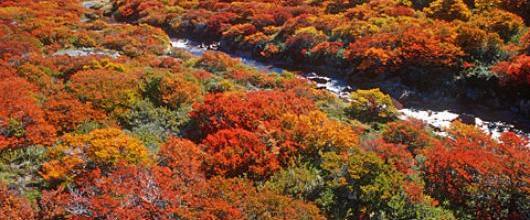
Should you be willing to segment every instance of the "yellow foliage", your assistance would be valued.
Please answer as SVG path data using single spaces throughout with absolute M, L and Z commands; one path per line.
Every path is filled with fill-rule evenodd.
M 448 20 L 452 20 L 457 19 L 461 20 L 466 21 L 471 17 L 472 13 L 468 6 L 467 6 L 463 0 L 436 0 L 431 3 L 429 7 L 428 7 L 423 10 L 430 16 L 441 19 Z
M 354 129 L 346 124 L 328 118 L 323 112 L 317 111 L 313 111 L 306 115 L 285 114 L 282 119 L 282 125 L 288 132 L 292 133 L 296 141 L 303 145 L 308 152 L 315 152 L 328 149 L 335 149 L 341 151 L 350 149 L 358 146 L 359 142 L 358 136 Z
M 119 164 L 150 164 L 152 161 L 147 149 L 139 140 L 129 136 L 119 129 L 113 128 L 107 128 L 105 129 L 97 129 L 87 134 L 75 135 L 65 135 L 61 143 L 55 146 L 48 151 L 47 155 L 51 160 L 43 165 L 43 171 L 41 174 L 46 180 L 65 180 L 75 175 L 78 168 L 80 169 L 89 164 L 99 167 L 111 166 Z
M 108 59 L 103 59 L 101 60 L 93 60 L 90 64 L 83 67 L 86 70 L 104 69 L 109 70 L 114 70 L 120 72 L 126 72 L 127 70 L 127 68 L 122 64 L 113 62 Z

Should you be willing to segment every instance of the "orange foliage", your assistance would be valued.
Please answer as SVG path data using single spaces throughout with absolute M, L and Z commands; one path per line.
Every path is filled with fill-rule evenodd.
M 505 207 L 508 211 L 507 216 L 519 216 L 523 211 L 517 205 L 519 199 L 529 191 L 524 186 L 528 181 L 529 168 L 521 164 L 528 164 L 530 152 L 527 147 L 528 141 L 509 133 L 505 134 L 500 139 L 504 142 L 499 144 L 485 134 L 473 127 L 456 123 L 450 133 L 452 138 L 446 139 L 444 144 L 438 144 L 423 151 L 426 157 L 425 164 L 425 175 L 429 192 L 442 199 L 449 199 L 453 205 L 466 208 L 475 213 L 477 218 L 485 219 L 496 218 L 501 218 L 500 208 Z M 497 196 L 503 196 L 507 200 L 499 200 Z
M 183 181 L 188 181 L 193 183 L 204 178 L 204 173 L 202 173 L 202 163 L 207 156 L 197 145 L 189 140 L 185 139 L 171 137 L 163 146 L 162 144 L 159 154 L 159 165 L 162 166 L 169 167 L 173 171 L 175 175 Z
M 0 80 L 0 150 L 8 148 L 24 147 L 28 145 L 39 144 L 47 145 L 53 143 L 55 136 L 55 129 L 46 121 L 44 111 L 37 105 L 36 93 L 37 89 L 22 78 L 14 77 L 10 77 Z
M 379 139 L 365 143 L 365 147 L 378 154 L 378 156 L 386 162 L 386 163 L 391 164 L 399 171 L 405 174 L 409 175 L 414 173 L 413 166 L 415 166 L 416 162 L 412 154 L 407 150 L 407 146 L 398 144 L 386 143 L 380 139 Z
M 277 135 L 285 138 L 282 144 L 287 146 L 293 142 L 299 145 L 297 148 L 301 148 L 305 154 L 314 156 L 323 151 L 333 151 L 345 152 L 353 148 L 358 147 L 359 143 L 359 132 L 354 130 L 351 126 L 342 123 L 328 118 L 323 112 L 317 111 L 313 111 L 307 114 L 301 115 L 290 113 L 285 114 L 281 119 L 281 132 Z M 295 148 L 291 150 L 293 151 L 299 150 Z
M 70 95 L 65 93 L 61 93 L 55 95 L 45 102 L 43 107 L 46 115 L 47 120 L 57 128 L 58 132 L 63 133 L 70 132 L 76 129 L 78 125 L 79 125 L 85 122 L 94 121 L 99 121 L 105 119 L 105 114 L 97 110 L 94 110 L 92 106 L 86 103 L 82 103 Z
M 131 103 L 138 94 L 137 82 L 138 76 L 131 73 L 126 73 L 108 70 L 98 69 L 100 70 L 88 70 L 79 72 L 72 76 L 68 84 L 67 85 L 81 101 L 90 101 L 96 108 L 108 111 L 124 108 L 131 105 Z
M 315 108 L 314 104 L 311 100 L 298 96 L 292 92 L 266 91 L 255 91 L 257 92 L 239 93 L 233 93 L 213 94 L 206 96 L 204 104 L 198 104 L 194 106 L 194 110 L 191 114 L 191 118 L 197 123 L 199 131 L 205 135 L 214 133 L 222 129 L 236 128 L 240 128 L 252 131 L 256 130 L 260 125 L 264 125 L 277 123 L 280 116 L 286 113 L 302 114 L 306 113 Z
M 399 121 L 388 123 L 382 134 L 383 137 L 386 142 L 391 143 L 405 145 L 411 153 L 416 154 L 419 152 L 417 151 L 430 146 L 437 141 L 432 137 L 429 134 L 425 129 L 425 126 L 423 122 L 416 120 L 411 119 L 404 121 Z
M 530 56 L 526 55 L 520 55 L 509 61 L 505 61 L 497 63 L 496 65 L 492 67 L 492 71 L 498 74 L 501 80 L 501 84 L 507 86 L 530 85 Z
M 83 168 L 89 164 L 101 168 L 123 164 L 151 164 L 151 159 L 149 153 L 140 141 L 125 134 L 122 130 L 113 128 L 95 130 L 87 134 L 77 135 L 65 135 L 62 139 L 61 143 L 55 146 L 48 151 L 48 157 L 51 159 L 43 165 L 42 175 L 46 180 L 55 181 L 69 180 L 80 173 L 85 172 Z
M 182 75 L 174 75 L 176 76 L 163 77 L 160 82 L 160 93 L 161 103 L 171 107 L 171 108 L 176 109 L 183 105 L 187 105 L 192 104 L 196 101 L 200 99 L 202 92 L 199 84 L 190 80 L 186 80 Z
M 95 170 L 85 177 L 76 180 L 75 190 L 60 189 L 56 191 L 44 192 L 43 198 L 40 202 L 43 208 L 43 215 L 58 218 L 69 216 L 76 218 L 135 219 L 169 219 L 175 217 L 185 219 L 232 219 L 261 218 L 269 217 L 282 219 L 289 218 L 322 219 L 316 206 L 266 191 L 262 192 L 257 191 L 249 182 L 237 179 L 230 180 L 219 178 L 204 181 L 188 186 L 173 178 L 167 168 L 158 167 L 146 168 L 132 166 L 128 167 L 119 167 L 107 175 L 103 175 L 99 170 Z
M 19 220 L 27 220 L 36 219 L 37 215 L 33 209 L 31 204 L 27 199 L 22 197 L 14 192 L 8 189 L 6 185 L 0 184 L 0 219 Z
M 269 175 L 274 171 L 279 169 L 280 165 L 274 149 L 269 149 L 254 133 L 241 129 L 229 129 L 227 130 L 221 130 L 216 133 L 207 136 L 202 143 L 204 151 L 210 156 L 206 162 L 212 174 L 218 174 L 229 177 L 240 176 L 244 174 L 248 174 L 252 177 L 259 178 L 265 177 Z
M 454 44 L 450 38 L 443 38 L 427 27 L 412 28 L 403 28 L 402 32 L 398 33 L 383 33 L 361 38 L 350 44 L 345 54 L 347 59 L 356 63 L 356 68 L 360 71 L 364 71 L 370 73 L 378 73 L 393 72 L 411 66 L 425 66 L 449 68 L 453 66 L 459 57 L 464 53 Z

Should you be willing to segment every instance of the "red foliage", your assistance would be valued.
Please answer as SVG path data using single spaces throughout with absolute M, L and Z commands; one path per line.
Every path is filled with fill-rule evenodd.
M 436 140 L 426 131 L 424 123 L 418 120 L 411 119 L 404 121 L 403 120 L 392 122 L 387 124 L 382 135 L 386 142 L 405 145 L 411 153 L 416 154 L 418 153 L 418 151 L 433 144 Z
M 274 171 L 280 168 L 279 162 L 273 149 L 269 149 L 256 135 L 248 131 L 241 129 L 230 129 L 228 130 L 222 130 L 212 135 L 207 136 L 202 143 L 204 149 L 210 157 L 208 158 L 207 163 L 213 174 L 218 174 L 229 177 L 241 176 L 246 173 L 254 177 L 262 178 L 268 176 Z
M 161 1 L 156 0 L 154 1 L 147 1 L 129 0 L 125 0 L 123 1 L 119 1 L 118 8 L 118 13 L 125 18 L 132 19 L 136 18 L 137 19 L 139 15 L 144 15 L 144 17 L 147 13 L 147 10 L 152 10 L 157 11 L 164 7 L 164 3 Z
M 306 98 L 297 96 L 294 92 L 267 91 L 258 91 L 246 93 L 233 93 L 213 94 L 207 95 L 203 104 L 198 104 L 194 106 L 194 110 L 191 114 L 191 118 L 197 123 L 199 131 L 205 135 L 214 133 L 222 129 L 237 128 L 241 128 L 250 131 L 254 131 L 261 125 L 268 125 L 276 123 L 281 115 L 288 113 L 303 114 L 315 109 L 314 103 L 310 100 Z
M 97 169 L 76 180 L 75 190 L 68 190 L 60 188 L 56 191 L 43 192 L 43 197 L 40 202 L 43 208 L 42 215 L 52 218 L 63 218 L 67 216 L 71 216 L 79 219 L 86 218 L 119 219 L 167 219 L 172 215 L 184 210 L 180 210 L 179 201 L 182 201 L 184 194 L 179 191 L 185 189 L 171 179 L 171 172 L 166 168 L 156 168 L 150 169 L 131 166 L 129 167 L 120 167 L 105 176 Z
M 15 70 L 6 62 L 0 59 L 0 79 L 7 79 L 7 78 L 16 76 L 16 70 Z
M 194 143 L 190 141 L 190 140 L 172 137 L 161 147 L 159 154 L 160 155 L 159 164 L 162 166 L 169 167 L 173 171 L 175 175 L 183 181 L 193 183 L 199 181 L 204 178 L 204 174 L 201 169 L 202 163 L 207 155 Z
M 41 144 L 45 145 L 53 143 L 55 136 L 55 128 L 45 121 L 45 115 L 42 109 L 37 105 L 37 101 L 35 96 L 36 88 L 25 80 L 17 77 L 4 78 L 0 82 L 0 150 L 7 148 L 21 147 L 34 144 Z
M 98 111 L 93 109 L 91 105 L 86 103 L 82 103 L 70 95 L 65 93 L 59 93 L 61 94 L 56 94 L 48 100 L 44 104 L 43 108 L 45 112 L 47 120 L 56 127 L 57 131 L 61 133 L 71 132 L 77 128 L 77 126 L 85 122 L 94 121 L 101 121 L 106 117 L 104 112 Z
M 530 141 L 515 134 L 510 132 L 506 132 L 501 135 L 500 139 L 501 143 L 499 147 L 499 152 L 503 161 L 505 168 L 504 172 L 516 181 L 511 181 L 511 188 L 519 188 L 518 184 L 529 185 L 530 183 L 530 179 L 528 178 L 530 175 L 530 169 L 528 166 L 530 163 Z M 521 190 L 527 190 L 528 188 L 524 189 Z
M 267 26 L 274 25 L 276 24 L 275 14 L 261 13 L 260 14 L 256 14 L 251 18 L 252 22 L 253 25 L 260 29 Z
M 27 199 L 22 197 L 14 192 L 9 190 L 4 184 L 0 184 L 0 219 L 19 220 L 27 220 L 36 219 L 36 215 L 30 203 Z
M 407 150 L 407 146 L 398 144 L 387 143 L 380 139 L 379 139 L 365 143 L 365 148 L 368 148 L 373 151 L 377 153 L 386 163 L 391 164 L 399 171 L 405 174 L 413 174 L 414 172 L 413 168 L 416 162 L 413 155 Z
M 138 76 L 131 73 L 126 73 L 102 69 L 96 70 L 89 70 L 76 73 L 70 80 L 68 86 L 81 101 L 89 101 L 96 107 L 107 111 L 111 111 L 117 108 L 121 108 L 129 106 L 132 100 L 138 93 L 137 82 Z
M 24 55 L 37 52 L 39 43 L 38 40 L 33 37 L 26 32 L 22 32 L 16 28 L 11 24 L 0 19 L 0 60 L 4 60 L 8 61 L 13 60 L 19 60 Z
M 356 63 L 356 68 L 361 71 L 367 71 L 371 73 L 377 73 L 392 72 L 412 66 L 435 68 L 450 68 L 454 66 L 458 58 L 464 55 L 460 48 L 453 44 L 452 39 L 438 35 L 428 27 L 405 27 L 398 33 L 380 33 L 361 38 L 350 44 L 345 54 L 346 58 Z
M 237 14 L 229 12 L 222 12 L 213 15 L 209 18 L 206 24 L 208 29 L 211 34 L 217 35 L 221 35 L 222 33 L 230 28 L 231 24 L 234 20 L 238 19 L 239 17 Z
M 318 209 L 313 205 L 268 192 L 258 192 L 249 182 L 236 179 L 228 180 L 221 178 L 215 178 L 187 185 L 172 177 L 172 173 L 169 169 L 161 167 L 142 168 L 131 166 L 133 167 L 120 167 L 107 175 L 103 175 L 97 170 L 84 177 L 77 179 L 76 183 L 70 191 L 62 188 L 55 191 L 45 191 L 40 202 L 42 209 L 41 215 L 49 219 L 70 217 L 76 219 L 96 218 L 107 219 L 170 219 L 174 218 L 185 219 L 243 219 L 255 217 L 270 217 L 283 219 L 292 217 L 296 219 L 307 217 L 321 219 Z
M 498 74 L 501 80 L 501 85 L 507 86 L 530 85 L 530 55 L 520 55 L 509 61 L 505 61 L 497 63 L 496 65 L 492 67 L 492 71 Z
M 527 176 L 530 172 L 527 166 L 522 164 L 529 164 L 530 152 L 527 146 L 528 142 L 513 134 L 507 133 L 500 138 L 504 142 L 500 144 L 492 140 L 489 136 L 474 128 L 457 123 L 451 132 L 451 138 L 446 139 L 445 145 L 439 144 L 424 150 L 425 159 L 425 176 L 429 192 L 441 199 L 449 199 L 453 205 L 465 208 L 476 214 L 477 219 L 491 219 L 500 218 L 500 209 L 507 208 L 509 211 L 508 216 L 517 216 L 524 211 L 517 208 L 518 199 L 525 195 L 527 191 L 524 186 L 528 184 Z M 499 200 L 499 195 L 506 199 Z M 505 189 L 500 191 L 496 189 Z

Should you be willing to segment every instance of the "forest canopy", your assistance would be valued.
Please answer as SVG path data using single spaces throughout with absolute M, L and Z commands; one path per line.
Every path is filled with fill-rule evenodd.
M 526 136 L 507 131 L 496 137 L 476 127 L 457 120 L 442 132 L 421 121 L 401 118 L 398 105 L 393 98 L 378 88 L 354 90 L 344 99 L 287 70 L 272 72 L 252 67 L 222 51 L 208 51 L 198 55 L 171 45 L 171 37 L 182 36 L 202 42 L 220 42 L 220 47 L 247 53 L 258 59 L 281 60 L 291 64 L 303 63 L 343 70 L 345 76 L 373 78 L 398 77 L 419 87 L 430 87 L 448 75 L 486 83 L 494 77 L 492 88 L 514 97 L 529 97 L 530 75 L 530 2 L 523 0 L 477 1 L 445 0 L 423 1 L 374 0 L 360 1 L 336 0 L 268 0 L 264 1 L 170 0 L 100 0 L 96 1 L 0 0 L 0 219 L 404 219 L 530 219 L 530 142 Z

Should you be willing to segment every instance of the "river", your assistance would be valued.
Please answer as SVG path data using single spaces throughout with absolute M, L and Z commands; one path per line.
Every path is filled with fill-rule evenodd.
M 373 86 L 380 87 L 392 88 L 387 90 L 394 99 L 400 100 L 399 110 L 400 114 L 399 119 L 415 118 L 423 121 L 435 129 L 439 134 L 444 135 L 444 130 L 450 126 L 453 121 L 459 119 L 468 124 L 473 124 L 485 132 L 490 134 L 496 139 L 502 132 L 511 131 L 523 136 L 530 137 L 530 119 L 521 116 L 516 113 L 508 111 L 496 111 L 473 104 L 463 104 L 452 101 L 448 101 L 444 98 L 433 99 L 431 97 L 420 94 L 398 82 L 388 81 L 381 86 Z M 348 101 L 350 92 L 356 89 L 356 86 L 349 83 L 336 74 L 311 72 L 312 71 L 297 71 L 298 76 L 315 82 L 317 88 L 328 90 L 344 100 Z M 171 43 L 172 47 L 183 49 L 197 56 L 201 56 L 206 50 L 219 50 L 219 43 L 209 44 L 204 44 L 186 39 L 172 38 Z M 245 64 L 266 72 L 271 72 L 282 73 L 285 69 L 281 67 L 256 60 L 247 55 L 232 52 L 227 53 L 234 58 L 239 59 Z M 109 5 L 108 0 L 83 1 L 84 8 L 91 8 L 97 5 Z M 406 96 L 414 96 L 417 98 L 410 102 L 400 102 Z M 117 57 L 113 53 L 111 57 Z
M 462 120 L 469 124 L 473 124 L 484 131 L 492 135 L 496 139 L 502 132 L 508 131 L 512 131 L 523 136 L 530 137 L 530 131 L 512 124 L 506 121 L 490 121 L 477 117 L 473 114 L 460 111 L 456 112 L 451 109 L 439 109 L 435 110 L 426 108 L 421 105 L 424 103 L 416 103 L 408 107 L 406 104 L 400 108 L 400 119 L 415 118 L 423 121 L 435 129 L 439 134 L 444 135 L 444 130 L 449 127 L 452 122 L 458 119 Z M 315 82 L 318 88 L 325 89 L 345 100 L 349 100 L 349 93 L 356 88 L 339 77 L 331 77 L 335 74 L 321 74 L 314 72 L 300 72 L 298 76 Z M 200 56 L 207 50 L 219 50 L 219 44 L 204 44 L 185 39 L 173 38 L 171 42 L 172 47 L 183 49 L 195 55 Z M 275 72 L 280 73 L 285 70 L 280 67 L 255 60 L 248 56 L 236 53 L 227 53 L 236 59 L 240 59 L 245 64 L 266 72 Z M 468 107 L 458 106 L 463 110 Z

